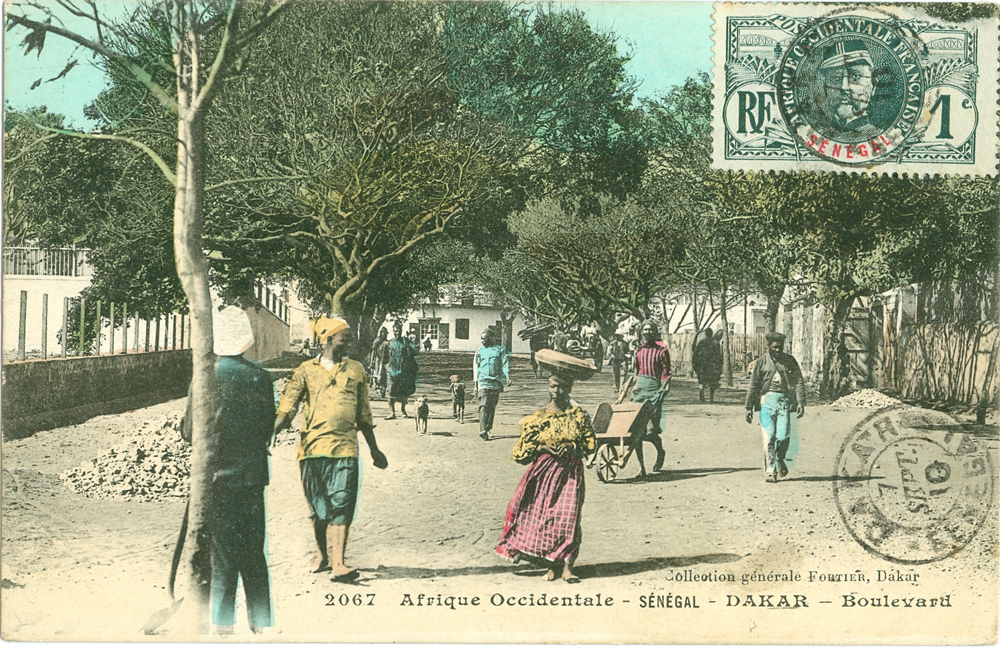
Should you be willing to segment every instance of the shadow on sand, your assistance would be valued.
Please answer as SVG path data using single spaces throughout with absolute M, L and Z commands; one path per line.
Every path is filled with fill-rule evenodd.
M 718 564 L 739 561 L 743 556 L 735 554 L 718 553 L 689 556 L 644 558 L 632 561 L 620 561 L 601 563 L 579 563 L 574 566 L 574 572 L 581 578 L 603 578 L 629 575 L 671 568 L 677 568 L 703 564 Z M 535 577 L 543 575 L 546 568 L 533 565 L 506 565 L 476 566 L 453 568 L 428 568 L 379 565 L 371 574 L 380 579 L 423 579 L 511 573 L 518 576 Z
M 622 484 L 652 482 L 668 482 L 703 477 L 711 475 L 721 475 L 749 471 L 760 470 L 759 468 L 747 467 L 735 467 L 731 468 L 705 468 L 681 470 L 664 470 L 657 472 L 648 472 L 645 476 L 639 475 L 629 478 L 617 480 L 611 483 L 618 484 Z
M 832 482 L 837 481 L 845 483 L 854 482 L 864 482 L 880 478 L 875 478 L 864 476 L 849 477 L 834 475 L 821 475 L 817 476 L 803 476 L 783 478 L 778 482 Z

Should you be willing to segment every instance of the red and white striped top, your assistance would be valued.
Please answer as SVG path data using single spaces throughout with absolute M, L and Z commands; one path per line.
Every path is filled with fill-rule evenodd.
M 662 381 L 668 380 L 671 374 L 670 355 L 665 345 L 659 341 L 653 341 L 642 345 L 636 350 L 636 362 L 637 374 L 656 378 Z

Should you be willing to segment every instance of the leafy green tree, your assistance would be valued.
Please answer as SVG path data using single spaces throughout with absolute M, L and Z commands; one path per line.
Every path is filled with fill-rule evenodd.
M 774 177 L 770 192 L 759 197 L 774 204 L 775 212 L 784 215 L 782 226 L 796 228 L 802 270 L 825 309 L 821 394 L 834 399 L 847 389 L 848 370 L 844 326 L 855 298 L 920 281 L 969 277 L 976 273 L 995 274 L 995 241 L 988 232 L 996 232 L 996 187 L 993 181 L 852 176 L 827 174 L 803 174 Z
M 449 81 L 460 103 L 519 137 L 510 141 L 506 156 L 516 161 L 531 196 L 560 197 L 567 206 L 586 213 L 598 209 L 599 196 L 605 194 L 621 199 L 638 185 L 646 165 L 646 152 L 638 133 L 639 115 L 632 104 L 637 82 L 624 71 L 630 55 L 618 52 L 618 37 L 611 32 L 595 32 L 579 10 L 559 10 L 502 3 L 450 3 L 446 14 L 444 44 L 448 67 Z
M 215 195 L 226 210 L 209 223 L 226 224 L 237 236 L 213 229 L 209 238 L 227 261 L 282 257 L 288 271 L 305 279 L 327 308 L 353 320 L 380 319 L 379 298 L 395 302 L 395 294 L 373 292 L 375 286 L 398 285 L 388 274 L 414 275 L 405 268 L 438 238 L 467 240 L 479 254 L 495 258 L 513 241 L 505 223 L 507 214 L 522 209 L 529 195 L 540 195 L 570 177 L 596 182 L 597 174 L 628 166 L 604 163 L 628 140 L 630 88 L 612 38 L 595 32 L 574 12 L 527 12 L 504 4 L 309 3 L 286 13 L 245 64 L 244 74 L 233 80 L 238 87 L 214 104 L 231 121 L 260 131 L 260 142 L 244 143 L 218 163 L 232 167 L 231 176 L 299 176 L 299 182 L 224 187 Z M 293 84 L 279 74 L 308 56 L 317 59 L 316 65 L 297 69 Z M 502 74 L 503 64 L 520 66 L 515 81 Z M 502 95 L 509 101 L 501 111 L 492 101 Z M 281 124 L 291 124 L 298 138 L 281 131 Z M 277 244 L 284 255 L 260 253 Z M 579 57 L 567 56 L 566 48 L 581 48 Z M 513 56 L 526 56 L 531 65 L 521 65 Z M 497 46 L 482 47 L 487 34 Z M 512 112 L 531 119 L 511 119 Z M 252 91 L 256 101 L 242 99 Z
M 9 228 L 6 234 L 46 245 L 63 246 L 76 245 L 90 248 L 89 261 L 94 271 L 87 299 L 129 305 L 130 312 L 147 319 L 186 308 L 186 299 L 175 269 L 172 233 L 172 189 L 153 165 L 146 164 L 145 154 L 126 144 L 65 137 L 53 133 L 39 139 L 35 123 L 47 123 L 60 129 L 63 123 L 37 111 L 26 118 L 21 112 L 7 111 L 4 187 Z
M 612 334 L 617 325 L 617 313 L 629 313 L 641 318 L 648 316 L 650 299 L 675 271 L 675 266 L 683 256 L 685 238 L 677 231 L 663 227 L 654 214 L 632 201 L 621 202 L 605 197 L 600 201 L 601 213 L 583 216 L 579 211 L 567 211 L 554 199 L 541 200 L 529 206 L 527 210 L 512 217 L 512 228 L 520 242 L 501 262 L 481 265 L 482 281 L 493 291 L 508 295 L 537 317 L 554 319 L 569 324 L 599 323 L 605 336 Z
M 504 138 L 472 112 L 461 108 L 448 88 L 440 30 L 445 4 L 358 2 L 304 3 L 285 13 L 245 62 L 242 75 L 227 82 L 213 109 L 249 135 L 229 142 L 214 162 L 232 178 L 264 176 L 270 181 L 220 184 L 212 191 L 207 233 L 228 284 L 237 294 L 245 284 L 260 275 L 289 275 L 299 278 L 318 306 L 345 317 L 359 328 L 362 348 L 366 342 L 364 331 L 425 286 L 422 279 L 406 286 L 402 279 L 417 279 L 410 262 L 436 237 L 502 230 L 503 220 L 473 206 L 484 203 L 502 206 L 505 199 L 500 187 L 506 165 L 498 150 Z

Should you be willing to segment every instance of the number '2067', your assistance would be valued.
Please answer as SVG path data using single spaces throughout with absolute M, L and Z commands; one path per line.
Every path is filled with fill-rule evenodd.
M 360 607 L 361 606 L 374 606 L 375 593 L 368 593 L 364 594 L 358 593 L 351 595 L 345 593 L 338 595 L 328 592 L 325 596 L 326 606 L 336 606 L 338 605 L 343 607 L 350 606 Z

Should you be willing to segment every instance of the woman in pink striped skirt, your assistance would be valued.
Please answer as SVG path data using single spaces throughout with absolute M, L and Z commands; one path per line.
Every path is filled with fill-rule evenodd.
M 549 403 L 520 422 L 520 437 L 511 456 L 517 463 L 530 464 L 508 506 L 502 536 L 496 550 L 500 555 L 517 561 L 522 558 L 538 560 L 549 565 L 546 580 L 564 579 L 569 582 L 580 581 L 572 572 L 572 565 L 578 555 L 581 539 L 580 517 L 584 498 L 584 472 L 581 458 L 595 449 L 595 436 L 589 415 L 569 400 L 573 380 L 565 375 L 553 374 L 549 380 Z

